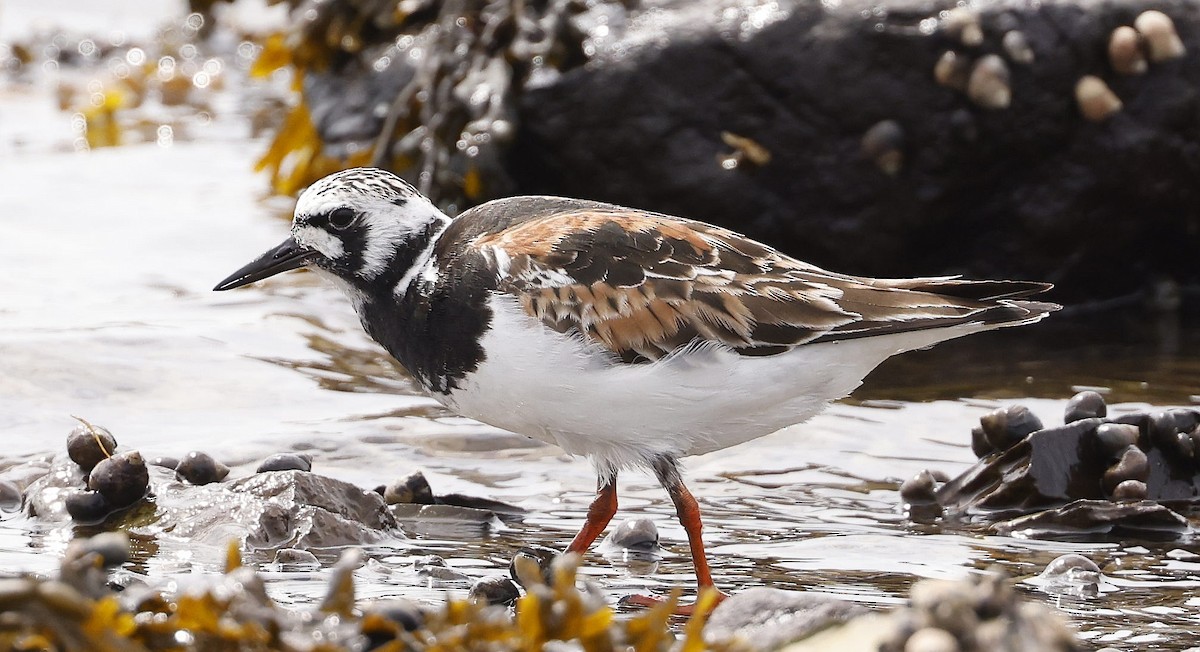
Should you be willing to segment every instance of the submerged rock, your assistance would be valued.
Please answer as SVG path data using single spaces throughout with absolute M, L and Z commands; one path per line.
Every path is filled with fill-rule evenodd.
M 738 593 L 723 601 L 711 614 L 705 632 L 705 639 L 713 644 L 734 645 L 757 651 L 775 650 L 786 644 L 805 638 L 815 632 L 870 612 L 865 607 L 826 595 L 782 590 L 768 587 L 755 587 Z

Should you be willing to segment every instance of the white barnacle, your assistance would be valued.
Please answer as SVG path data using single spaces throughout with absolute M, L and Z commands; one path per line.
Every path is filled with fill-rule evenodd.
M 1016 63 L 1024 65 L 1029 65 L 1033 63 L 1035 59 L 1035 55 L 1023 32 L 1016 30 L 1012 30 L 1005 33 L 1002 39 L 1002 45 L 1010 60 Z
M 1102 79 L 1092 75 L 1088 75 L 1079 79 L 1075 88 L 1075 97 L 1081 113 L 1085 118 L 1093 122 L 1101 122 L 1107 119 L 1113 114 L 1121 110 L 1123 105 L 1121 101 Z
M 1010 105 L 1012 94 L 1010 84 L 1010 75 L 1008 67 L 1000 56 L 993 54 L 982 56 L 972 70 L 967 87 L 967 93 L 971 100 L 981 107 L 988 109 L 1004 109 Z
M 1119 26 L 1111 33 L 1108 45 L 1108 55 L 1111 66 L 1118 73 L 1124 75 L 1137 75 L 1144 74 L 1149 67 L 1142 47 L 1140 34 L 1134 28 L 1127 26 Z
M 1135 20 L 1134 26 L 1145 38 L 1151 60 L 1155 62 L 1163 62 L 1181 57 L 1186 53 L 1186 49 L 1178 34 L 1171 18 L 1161 11 L 1151 10 L 1142 13 Z

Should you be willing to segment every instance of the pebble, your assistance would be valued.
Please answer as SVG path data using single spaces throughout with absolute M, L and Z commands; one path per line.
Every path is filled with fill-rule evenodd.
M 1115 457 L 1129 446 L 1137 444 L 1140 434 L 1139 429 L 1135 426 L 1127 424 L 1103 423 L 1098 426 L 1095 432 L 1096 438 L 1105 454 Z
M 1117 501 L 1137 501 L 1146 500 L 1148 493 L 1148 488 L 1145 482 L 1131 479 L 1123 481 L 1115 487 L 1112 494 L 1112 498 Z
M 1129 446 L 1122 453 L 1118 462 L 1105 471 L 1103 478 L 1104 489 L 1111 494 L 1119 484 L 1127 480 L 1137 480 L 1145 483 L 1149 476 L 1149 468 L 1147 456 L 1142 450 L 1135 446 Z
M 634 518 L 623 521 L 608 537 L 608 542 L 623 549 L 644 552 L 656 550 L 659 546 L 659 533 L 653 521 L 643 518 Z

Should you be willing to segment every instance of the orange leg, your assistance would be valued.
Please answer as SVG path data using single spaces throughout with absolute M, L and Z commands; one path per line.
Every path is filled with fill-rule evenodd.
M 660 458 L 653 463 L 652 467 L 658 479 L 670 496 L 675 506 L 678 517 L 688 537 L 690 552 L 693 560 L 699 591 L 703 592 L 707 589 L 716 590 L 707 559 L 701 534 L 702 525 L 698 503 L 683 483 L 679 471 L 677 461 L 672 458 Z M 643 596 L 630 596 L 626 603 L 644 606 L 651 606 L 660 600 Z M 680 615 L 692 615 L 692 605 L 683 605 L 675 611 Z M 724 593 L 718 591 L 717 603 L 727 597 Z
M 602 475 L 598 479 L 597 495 L 588 510 L 585 524 L 567 548 L 567 552 L 583 554 L 603 531 L 609 523 L 617 510 L 616 474 L 612 474 L 606 478 Z

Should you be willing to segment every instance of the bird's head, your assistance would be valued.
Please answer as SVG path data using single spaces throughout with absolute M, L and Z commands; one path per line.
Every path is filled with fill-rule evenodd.
M 297 202 L 290 237 L 220 282 L 214 289 L 219 291 L 243 286 L 290 270 L 311 266 L 331 274 L 353 285 L 370 284 L 390 267 L 401 249 L 449 219 L 411 185 L 392 173 L 374 168 L 352 168 L 325 177 L 304 190 Z

